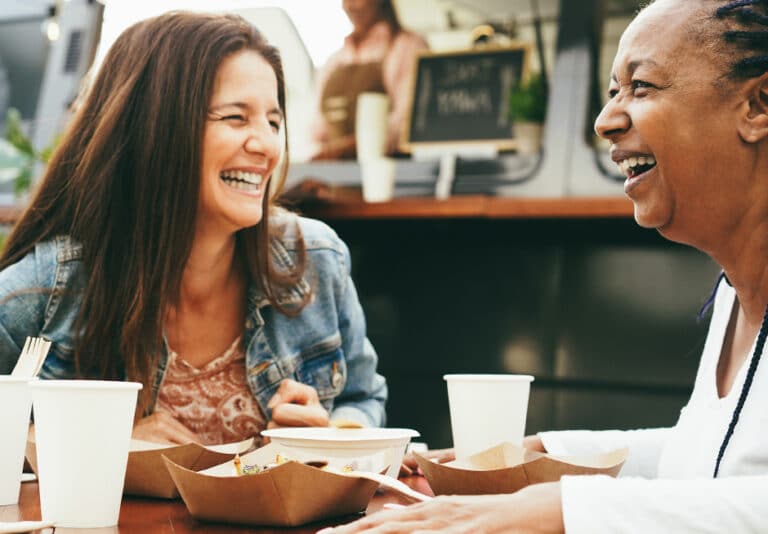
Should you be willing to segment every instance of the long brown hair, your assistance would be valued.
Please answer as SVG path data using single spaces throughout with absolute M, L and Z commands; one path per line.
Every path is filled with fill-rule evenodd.
M 75 327 L 75 364 L 78 375 L 137 380 L 144 384 L 141 406 L 147 410 L 163 335 L 164 312 L 178 297 L 183 272 L 193 241 L 202 159 L 201 151 L 207 111 L 219 65 L 230 55 L 244 49 L 256 50 L 273 68 L 277 77 L 279 106 L 285 115 L 285 85 L 280 55 L 253 26 L 238 16 L 172 12 L 134 24 L 117 38 L 51 160 L 34 197 L 9 236 L 0 259 L 0 270 L 20 260 L 40 241 L 67 234 L 83 245 L 83 261 L 88 277 Z M 251 276 L 274 306 L 285 313 L 298 313 L 299 308 L 284 309 L 275 298 L 276 292 L 297 282 L 303 276 L 306 256 L 302 243 L 292 272 L 279 271 L 271 259 L 269 216 L 275 209 L 269 187 L 282 188 L 287 168 L 282 164 L 280 175 L 269 181 L 264 197 L 264 217 L 259 224 L 238 233 L 238 248 Z M 287 141 L 283 158 L 288 159 Z
M 387 22 L 390 27 L 390 31 L 393 36 L 402 31 L 402 27 L 398 17 L 392 0 L 382 0 L 380 6 L 381 19 Z

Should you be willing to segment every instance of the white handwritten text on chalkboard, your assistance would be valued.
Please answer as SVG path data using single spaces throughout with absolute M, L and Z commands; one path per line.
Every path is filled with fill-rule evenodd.
M 445 91 L 438 91 L 436 96 L 437 100 L 437 113 L 440 115 L 447 115 L 477 113 L 487 113 L 492 111 L 492 102 L 489 90 L 482 88 L 469 89 L 463 88 L 461 89 L 453 89 Z
M 522 77 L 528 51 L 527 45 L 500 49 L 430 54 L 419 57 L 407 135 L 407 143 L 461 142 L 468 141 L 490 141 L 502 146 L 513 140 L 513 131 L 509 111 L 509 94 L 512 88 Z

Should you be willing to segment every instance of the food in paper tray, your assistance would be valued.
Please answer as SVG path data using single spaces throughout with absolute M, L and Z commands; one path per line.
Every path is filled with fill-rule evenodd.
M 618 449 L 592 456 L 558 456 L 528 450 L 517 444 L 506 442 L 466 458 L 438 464 L 418 453 L 414 453 L 415 458 L 435 495 L 452 494 L 485 494 L 512 493 L 531 484 L 556 481 L 565 475 L 578 475 L 601 474 L 612 476 L 617 476 L 626 459 L 628 452 L 627 448 Z
M 256 474 L 281 464 L 291 461 L 293 460 L 280 452 L 276 454 L 275 462 L 262 465 L 251 465 L 243 464 L 238 453 L 235 457 L 233 463 L 238 476 Z M 322 470 L 335 472 L 340 471 L 344 473 L 351 472 L 355 470 L 354 464 L 349 464 L 345 465 L 339 470 L 331 468 L 326 460 L 309 460 L 309 461 L 300 462 L 309 466 L 318 468 Z
M 327 518 L 360 513 L 365 510 L 371 498 L 379 486 L 379 482 L 356 476 L 359 472 L 343 473 L 339 471 L 342 465 L 350 463 L 351 459 L 334 464 L 331 456 L 327 457 L 321 454 L 302 457 L 272 443 L 261 448 L 239 456 L 240 472 L 236 469 L 234 458 L 198 472 L 181 466 L 164 457 L 165 465 L 191 515 L 198 520 L 265 526 L 297 526 Z M 300 461 L 322 458 L 316 466 Z M 321 469 L 327 459 L 334 470 Z

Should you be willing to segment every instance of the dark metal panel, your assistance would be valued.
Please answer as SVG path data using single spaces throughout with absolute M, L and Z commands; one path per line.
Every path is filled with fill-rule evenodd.
M 653 231 L 641 229 L 631 219 L 609 220 L 342 220 L 330 222 L 352 248 L 354 277 L 367 318 L 369 336 L 380 356 L 380 370 L 389 380 L 388 425 L 417 428 L 432 447 L 451 445 L 446 388 L 441 375 L 451 372 L 534 373 L 528 431 L 578 427 L 597 428 L 673 424 L 693 382 L 706 323 L 697 324 L 695 317 L 718 271 L 707 257 L 685 247 L 669 243 Z

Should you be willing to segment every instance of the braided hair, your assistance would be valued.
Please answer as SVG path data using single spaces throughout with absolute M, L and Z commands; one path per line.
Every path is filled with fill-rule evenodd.
M 723 43 L 729 47 L 735 47 L 737 59 L 730 64 L 729 77 L 735 80 L 757 77 L 768 71 L 768 0 L 732 0 L 714 10 L 714 18 L 727 22 L 728 28 L 721 35 Z M 734 56 L 732 48 L 727 55 Z

